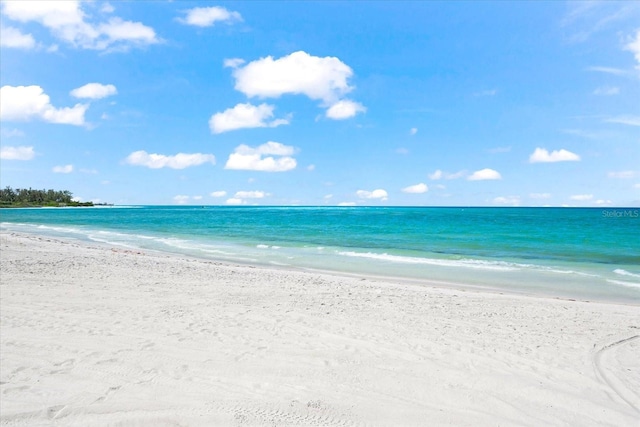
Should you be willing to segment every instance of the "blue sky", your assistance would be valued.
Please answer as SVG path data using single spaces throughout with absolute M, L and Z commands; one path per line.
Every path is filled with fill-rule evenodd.
M 3 1 L 0 68 L 1 186 L 67 189 L 80 199 L 122 204 L 192 204 L 325 205 L 640 206 L 640 2 L 613 2 L 145 2 Z

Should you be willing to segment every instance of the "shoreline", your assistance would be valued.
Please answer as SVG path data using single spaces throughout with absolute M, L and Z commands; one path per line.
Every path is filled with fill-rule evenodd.
M 0 234 L 2 271 L 0 309 L 2 423 L 17 425 L 53 423 L 63 425 L 424 425 L 426 419 L 434 425 L 635 425 L 640 407 L 640 307 L 606 302 L 588 302 L 407 283 L 399 280 L 234 264 L 146 250 L 128 250 L 107 245 L 5 232 Z

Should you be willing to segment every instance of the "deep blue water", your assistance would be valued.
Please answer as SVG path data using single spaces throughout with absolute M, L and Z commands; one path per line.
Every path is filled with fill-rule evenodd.
M 137 207 L 26 209 L 0 209 L 2 229 L 73 238 L 138 248 L 166 251 L 219 260 L 317 269 L 359 274 L 378 275 L 489 287 L 513 291 L 581 298 L 640 302 L 640 209 L 550 208 L 293 207 L 180 207 L 145 206 Z

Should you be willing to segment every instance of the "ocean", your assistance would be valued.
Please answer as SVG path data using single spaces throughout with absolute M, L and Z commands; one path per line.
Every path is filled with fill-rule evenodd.
M 453 285 L 529 294 L 591 300 L 640 303 L 640 208 L 539 208 L 421 207 L 248 207 L 196 206 L 115 206 L 88 208 L 37 208 L 0 210 L 0 229 L 7 231 L 15 231 L 101 243 L 134 249 L 155 250 L 221 261 L 402 279 L 427 284 Z

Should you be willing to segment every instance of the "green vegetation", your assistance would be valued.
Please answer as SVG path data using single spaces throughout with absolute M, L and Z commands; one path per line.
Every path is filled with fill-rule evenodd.
M 68 191 L 45 190 L 23 189 L 13 189 L 8 186 L 4 189 L 0 189 L 0 208 L 13 207 L 60 207 L 71 206 L 76 207 L 83 206 L 94 206 L 93 202 L 82 202 L 74 201 L 72 193 Z

